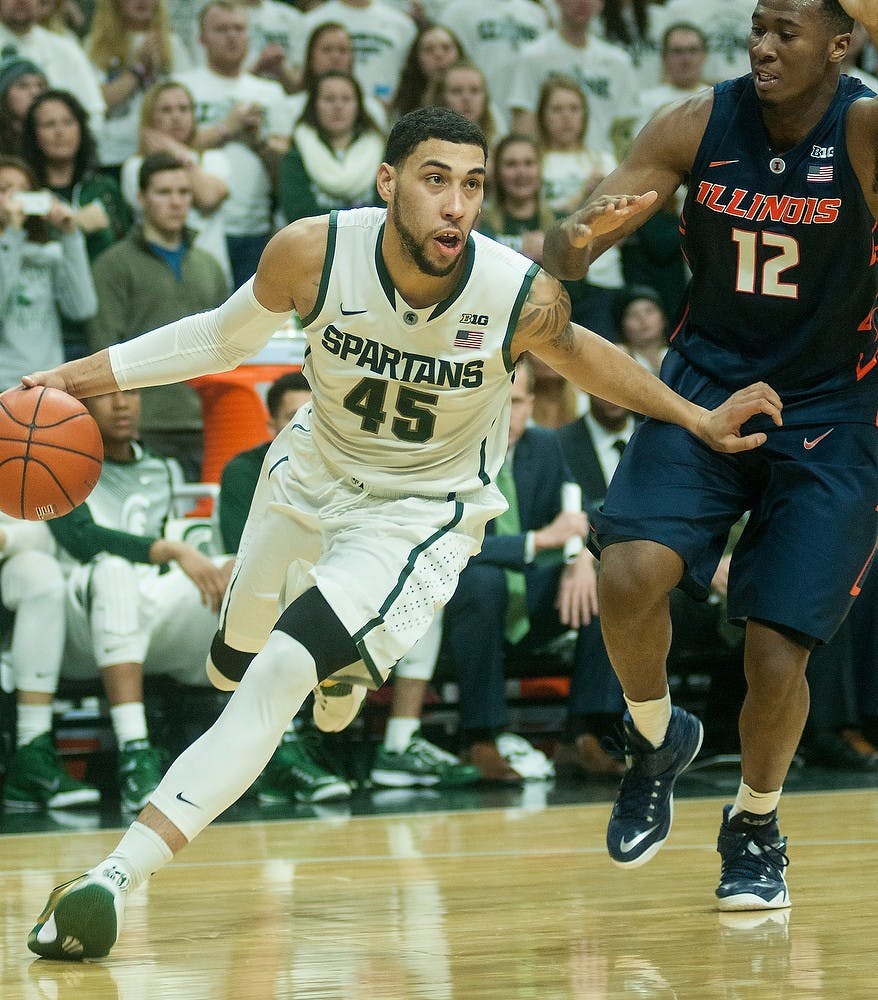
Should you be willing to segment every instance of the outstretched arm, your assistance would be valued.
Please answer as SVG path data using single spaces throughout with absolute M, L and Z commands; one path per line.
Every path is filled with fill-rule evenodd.
M 686 178 L 700 143 L 712 106 L 712 91 L 658 112 L 639 134 L 624 162 L 600 183 L 582 208 L 557 224 L 546 234 L 542 264 L 550 273 L 568 281 L 584 277 L 591 261 L 655 214 Z
M 741 425 L 757 413 L 766 413 L 780 427 L 782 403 L 776 392 L 764 383 L 757 383 L 735 393 L 715 410 L 708 410 L 683 398 L 620 349 L 591 331 L 569 322 L 569 304 L 562 285 L 542 271 L 534 281 L 512 342 L 512 353 L 515 358 L 529 350 L 580 389 L 639 413 L 682 426 L 718 452 L 736 452 L 753 449 L 766 441 L 766 435 L 762 432 L 743 436 L 739 433 Z
M 54 369 L 22 376 L 24 386 L 48 385 L 83 399 L 112 391 L 175 383 L 201 375 L 230 370 L 259 351 L 295 308 L 307 314 L 316 299 L 327 238 L 327 219 L 306 219 L 283 230 L 274 237 L 263 254 L 255 278 L 234 292 L 230 298 L 216 309 L 189 316 L 82 359 L 69 362 Z

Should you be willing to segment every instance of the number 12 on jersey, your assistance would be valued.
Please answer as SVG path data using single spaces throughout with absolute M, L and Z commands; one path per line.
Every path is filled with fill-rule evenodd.
M 760 237 L 763 247 L 776 248 L 780 251 L 763 262 L 760 289 L 761 294 L 769 296 L 798 299 L 798 284 L 790 282 L 781 282 L 780 275 L 800 262 L 798 241 L 791 236 L 767 231 L 755 232 L 736 228 L 732 230 L 731 237 L 738 246 L 738 259 L 735 291 L 754 294 L 756 290 L 758 263 L 757 246 Z
M 396 388 L 395 414 L 390 425 L 391 433 L 400 440 L 419 443 L 429 440 L 434 432 L 436 415 L 431 408 L 438 404 L 438 394 L 421 391 L 400 384 Z M 360 380 L 346 395 L 343 402 L 345 409 L 361 418 L 360 426 L 363 431 L 377 435 L 389 416 L 385 407 L 389 386 L 396 384 L 367 377 Z

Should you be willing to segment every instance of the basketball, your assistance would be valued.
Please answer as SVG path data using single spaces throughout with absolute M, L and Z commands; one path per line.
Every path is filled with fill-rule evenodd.
M 0 510 L 13 517 L 26 520 L 48 520 L 68 513 L 88 497 L 98 480 L 103 459 L 103 444 L 97 424 L 81 402 L 63 391 L 46 387 L 21 388 L 15 387 L 0 394 Z

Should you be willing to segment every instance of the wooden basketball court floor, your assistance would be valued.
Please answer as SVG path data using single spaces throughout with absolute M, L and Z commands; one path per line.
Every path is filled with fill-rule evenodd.
M 654 861 L 634 872 L 612 867 L 602 846 L 609 804 L 537 805 L 469 811 L 216 824 L 130 900 L 122 936 L 109 958 L 98 963 L 70 964 L 34 959 L 24 940 L 51 887 L 96 863 L 117 842 L 119 830 L 11 835 L 0 837 L 0 995 L 6 1000 L 239 1000 L 289 998 L 300 1000 L 564 1000 L 568 998 L 726 1000 L 733 998 L 864 1000 L 878 997 L 878 797 L 874 789 L 787 795 L 782 802 L 782 828 L 790 839 L 792 911 L 723 915 L 712 908 L 719 861 L 714 848 L 723 798 L 678 799 L 672 836 Z

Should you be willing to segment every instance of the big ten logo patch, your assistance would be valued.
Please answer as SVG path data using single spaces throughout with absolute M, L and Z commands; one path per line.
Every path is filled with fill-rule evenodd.
M 462 313 L 459 322 L 463 324 L 467 324 L 479 326 L 487 326 L 489 321 L 489 315 L 481 314 Z

